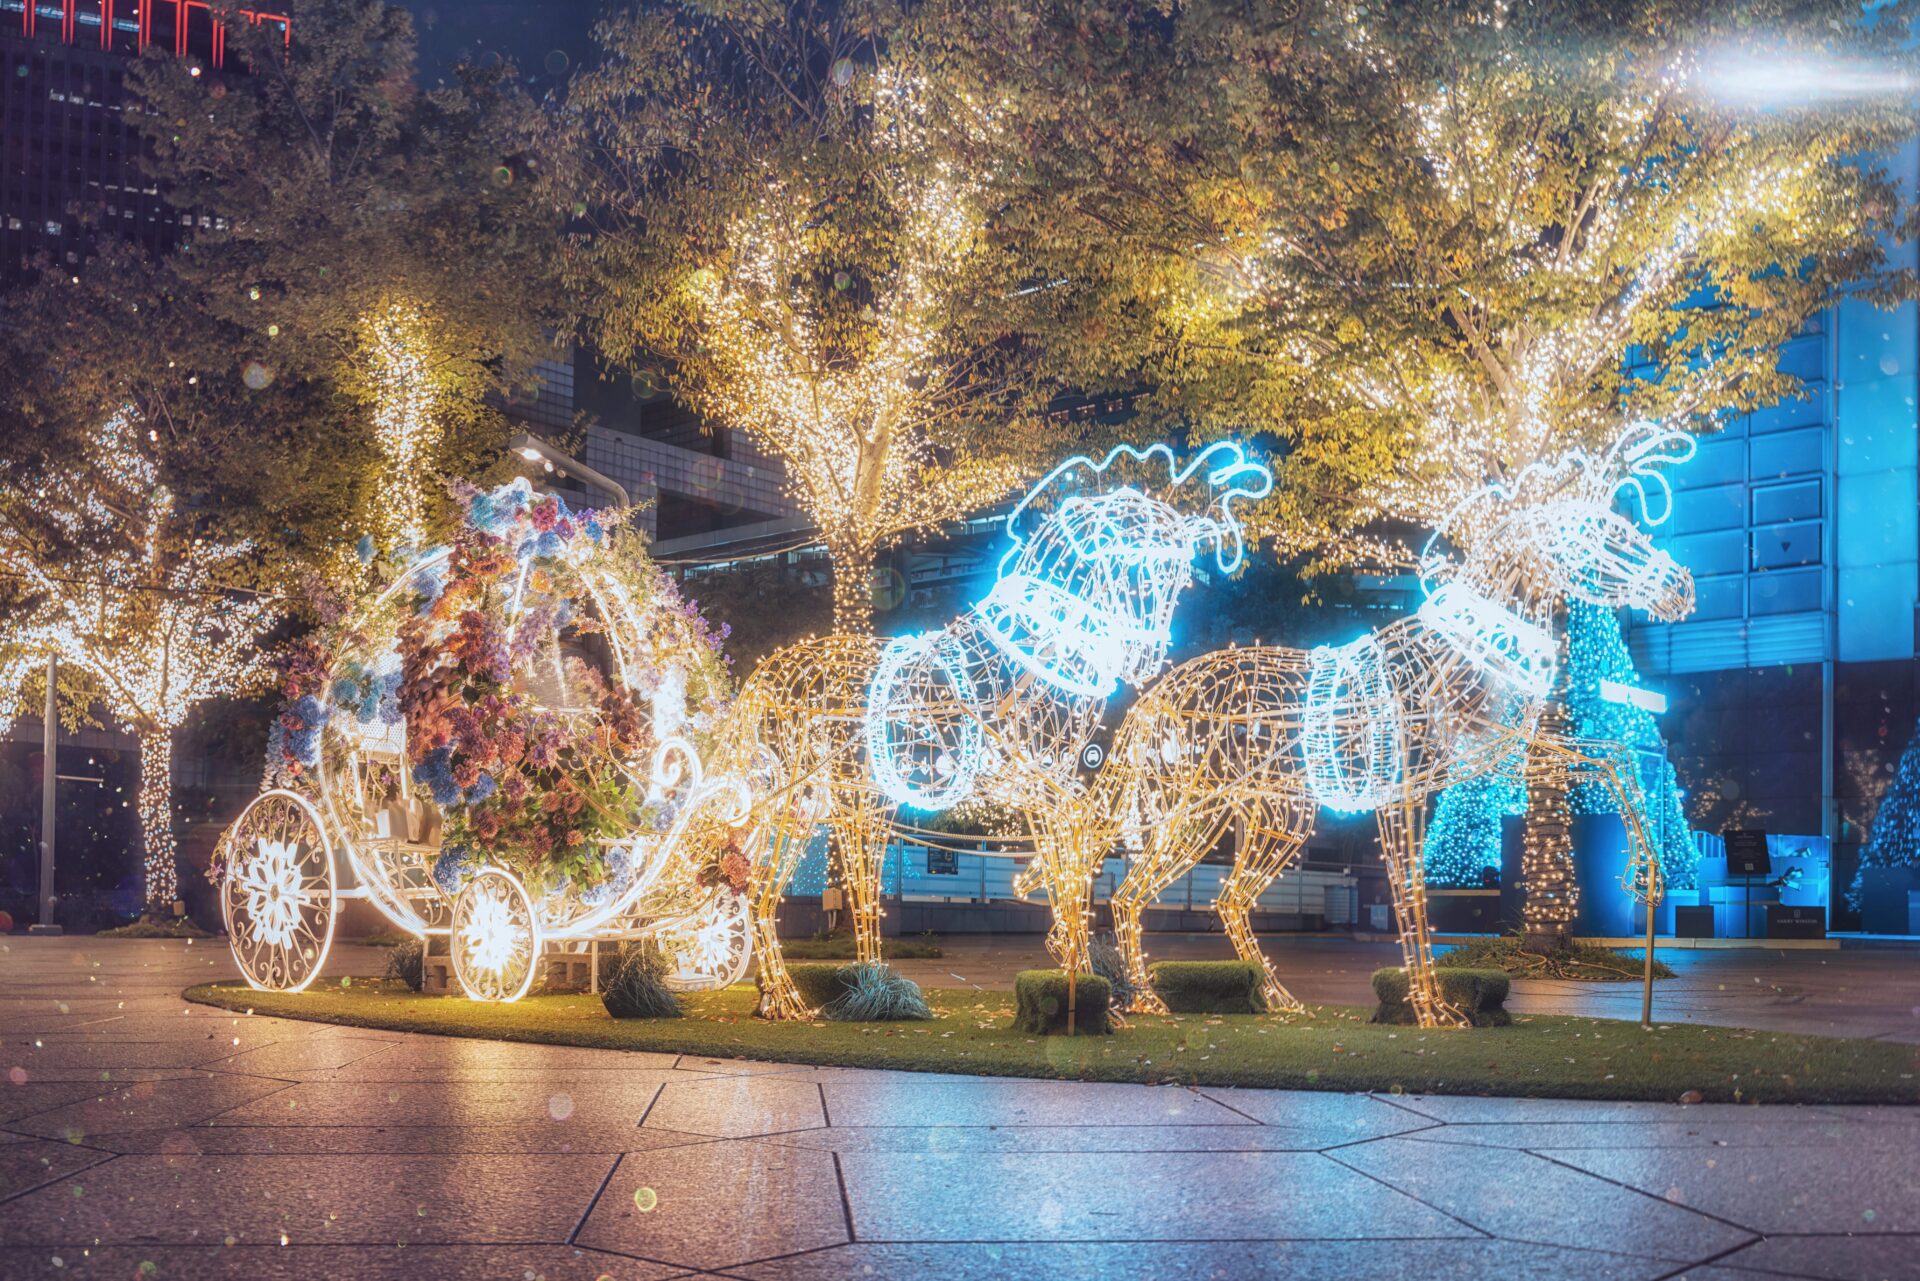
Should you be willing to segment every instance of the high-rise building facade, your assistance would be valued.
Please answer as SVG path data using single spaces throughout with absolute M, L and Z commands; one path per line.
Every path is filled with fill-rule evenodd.
M 0 281 L 20 278 L 42 256 L 59 268 L 78 265 L 102 235 L 114 234 L 161 253 L 179 242 L 189 216 L 213 226 L 214 213 L 186 215 L 172 209 L 140 175 L 136 162 L 141 144 L 124 81 L 130 61 L 149 49 L 168 50 L 211 72 L 228 68 L 227 26 L 200 0 L 0 0 Z M 291 32 L 286 16 L 241 10 L 234 20 L 277 28 L 285 39 Z

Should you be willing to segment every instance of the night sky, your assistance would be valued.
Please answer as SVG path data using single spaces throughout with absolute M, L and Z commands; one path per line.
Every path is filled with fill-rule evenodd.
M 606 7 L 604 0 L 502 0 L 492 3 L 474 3 L 463 0 L 405 0 L 405 7 L 414 14 L 419 41 L 419 71 L 422 82 L 429 86 L 450 76 L 454 66 L 464 60 L 483 64 L 499 57 L 515 63 L 536 100 L 563 83 L 575 66 L 592 52 L 591 27 Z

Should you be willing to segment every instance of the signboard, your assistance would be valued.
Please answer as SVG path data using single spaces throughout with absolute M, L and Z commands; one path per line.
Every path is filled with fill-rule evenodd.
M 1728 829 L 1723 834 L 1730 877 L 1748 878 L 1770 876 L 1771 868 L 1766 831 L 1743 829 Z
M 958 875 L 958 851 L 938 849 L 929 847 L 927 851 L 927 873 L 931 875 Z

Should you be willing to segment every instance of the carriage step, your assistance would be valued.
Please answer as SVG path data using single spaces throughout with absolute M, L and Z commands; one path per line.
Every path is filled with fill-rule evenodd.
M 445 995 L 459 990 L 453 974 L 451 959 L 444 956 L 430 956 L 424 959 L 422 992 L 426 994 L 435 995 Z

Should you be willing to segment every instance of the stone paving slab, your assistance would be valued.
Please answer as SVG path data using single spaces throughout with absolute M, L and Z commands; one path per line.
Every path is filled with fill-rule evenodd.
M 1277 1152 L 1229 1153 L 1014 1153 L 914 1154 L 865 1152 L 840 1155 L 857 1238 L 886 1241 L 1023 1241 L 1360 1239 L 1371 1237 L 1472 1237 L 1482 1232 L 1316 1153 Z
M 691 1268 L 719 1268 L 851 1240 L 833 1155 L 762 1142 L 733 1141 L 636 1153 L 622 1158 L 576 1238 L 580 1244 Z
M 0 940 L 0 1278 L 454 1278 L 651 1281 L 703 1275 L 757 1281 L 859 1278 L 1180 1281 L 1572 1277 L 1629 1281 L 1920 1278 L 1920 1108 L 1763 1108 L 1153 1087 L 885 1072 L 415 1036 L 210 1011 L 178 999 L 186 983 L 232 977 L 225 952 L 200 943 Z M 330 959 L 329 975 L 378 970 L 377 954 L 347 947 Z M 1820 975 L 1847 1010 L 1859 967 Z M 1674 1006 L 1757 1008 L 1701 989 Z M 1569 984 L 1562 1000 L 1612 999 Z
M 1122 1281 L 1324 1281 L 1486 1281 L 1490 1278 L 1579 1278 L 1583 1281 L 1652 1281 L 1669 1275 L 1672 1265 L 1622 1255 L 1558 1249 L 1488 1240 L 1398 1241 L 1019 1244 L 1002 1242 L 952 1245 L 855 1244 L 732 1269 L 729 1273 L 753 1281 L 845 1281 L 849 1278 L 900 1277 L 928 1281 L 1078 1281 L 1107 1277 Z
M 0 1218 L 0 1244 L 54 1246 L 94 1242 L 146 1245 L 219 1243 L 229 1236 L 248 1244 L 276 1244 L 281 1236 L 307 1244 L 564 1243 L 618 1158 L 595 1154 L 547 1154 L 535 1163 L 518 1156 L 467 1154 L 455 1156 L 356 1154 L 316 1156 L 184 1156 L 124 1155 L 6 1203 Z
M 1909 1144 L 1896 1147 L 1829 1146 L 1788 1149 L 1744 1147 L 1705 1151 L 1662 1148 L 1544 1150 L 1541 1155 L 1608 1180 L 1762 1233 L 1920 1233 L 1920 1148 Z
M 1758 1241 L 1724 1258 L 1723 1263 L 1760 1272 L 1839 1281 L 1913 1277 L 1920 1269 L 1920 1236 L 1876 1234 L 1861 1236 L 1781 1235 Z
M 1339 1150 L 1326 1156 L 1493 1236 L 1587 1249 L 1608 1249 L 1683 1262 L 1704 1261 L 1755 1239 L 1754 1233 L 1696 1211 L 1528 1153 L 1504 1153 L 1491 1161 L 1485 1151 L 1400 1139 L 1384 1139 Z
M 642 1071 L 605 1081 L 555 1076 L 538 1083 L 505 1081 L 461 1082 L 301 1082 L 284 1086 L 271 1096 L 209 1116 L 209 1125 L 342 1126 L 490 1126 L 550 1123 L 556 1126 L 606 1124 L 638 1126 L 661 1087 L 660 1073 Z
M 0 1249 L 0 1278 L 45 1278 L 49 1281 L 267 1281 L 316 1281 L 337 1278 L 341 1281 L 518 1281 L 529 1276 L 545 1281 L 594 1281 L 611 1276 L 620 1281 L 663 1281 L 688 1275 L 678 1267 L 640 1262 L 569 1246 L 346 1246 L 217 1244 L 193 1247 L 168 1246 L 82 1250 L 70 1247 Z

